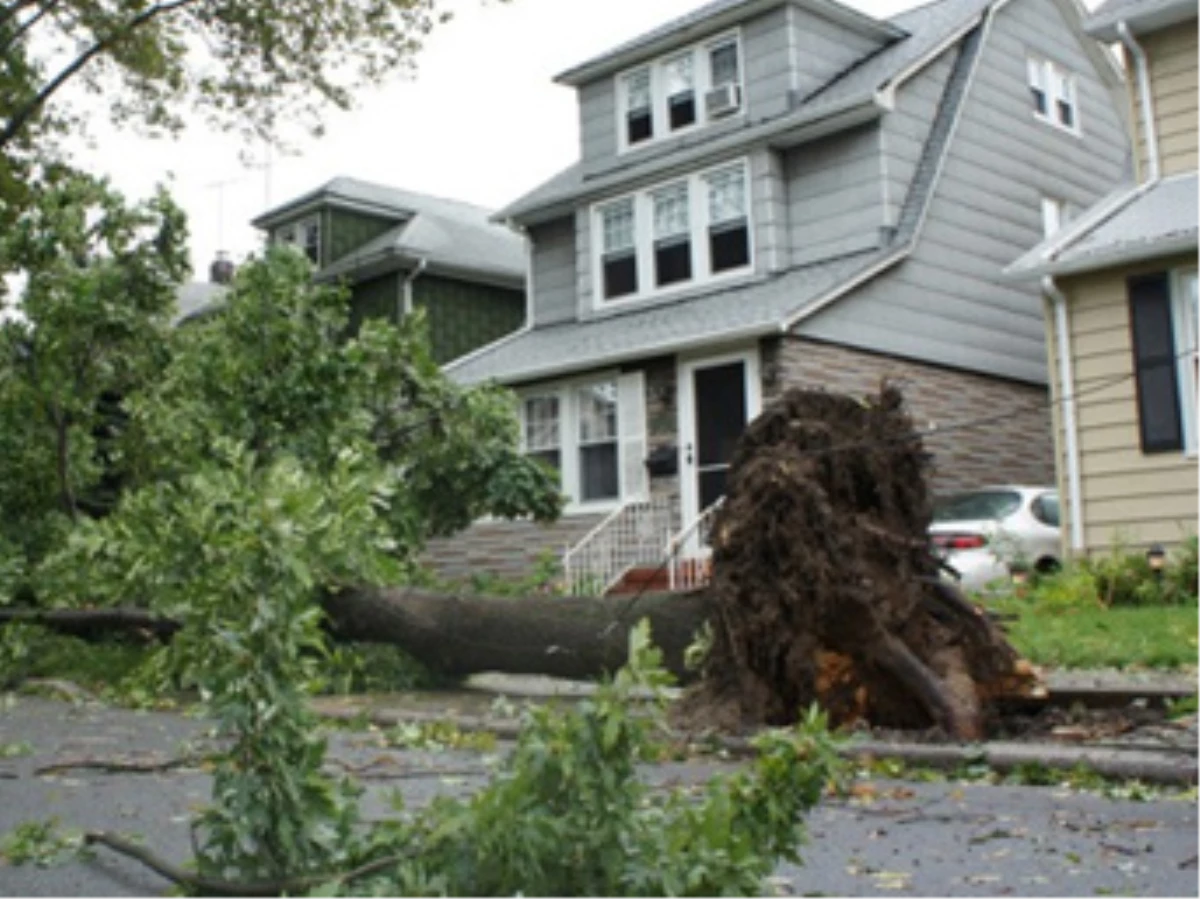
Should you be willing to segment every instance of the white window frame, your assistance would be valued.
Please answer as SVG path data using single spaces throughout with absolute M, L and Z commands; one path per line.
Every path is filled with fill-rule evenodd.
M 1027 86 L 1029 90 L 1036 89 L 1044 94 L 1047 109 L 1044 113 L 1035 107 L 1031 110 L 1035 118 L 1051 126 L 1077 136 L 1082 135 L 1080 108 L 1078 96 L 1078 79 L 1073 71 L 1048 59 L 1031 54 L 1027 58 Z M 1069 124 L 1063 121 L 1059 103 L 1065 103 L 1070 107 L 1072 120 Z
M 1198 448 L 1197 422 L 1200 387 L 1197 383 L 1197 367 L 1200 363 L 1197 345 L 1200 324 L 1197 320 L 1197 268 L 1177 269 L 1172 276 L 1172 323 L 1175 339 L 1178 389 L 1185 454 L 1189 456 L 1197 456 Z
M 647 488 L 644 470 L 645 428 L 644 374 L 640 372 L 621 373 L 611 371 L 600 374 L 542 385 L 520 392 L 519 412 L 523 452 L 537 451 L 528 446 L 527 401 L 531 399 L 557 397 L 559 414 L 558 438 L 560 489 L 567 498 L 564 514 L 584 514 L 612 511 L 628 500 L 644 498 Z M 583 447 L 610 440 L 586 442 L 581 435 L 581 391 L 601 384 L 612 384 L 616 397 L 615 432 L 610 441 L 616 443 L 617 496 L 584 502 L 580 500 L 582 477 L 581 452 Z
M 320 213 L 315 213 L 276 229 L 274 241 L 276 244 L 292 246 L 306 255 L 315 266 L 320 266 L 323 241 L 323 237 Z M 309 228 L 315 229 L 316 240 L 311 253 L 307 240 Z
M 642 63 L 615 74 L 614 81 L 618 153 L 631 152 L 703 128 L 715 122 L 744 116 L 746 107 L 745 68 L 745 57 L 740 29 L 734 29 L 684 48 L 674 50 L 647 63 Z M 714 88 L 710 52 L 732 42 L 736 48 L 738 65 L 736 83 L 741 96 L 741 102 L 737 111 L 715 118 L 709 118 L 705 100 L 707 93 Z M 685 55 L 691 55 L 692 88 L 694 93 L 695 117 L 692 123 L 673 130 L 669 126 L 669 103 L 667 77 L 668 64 Z M 628 102 L 627 79 L 643 71 L 648 71 L 650 84 L 651 135 L 634 143 L 629 143 L 627 127 Z
M 1043 239 L 1051 237 L 1061 230 L 1067 219 L 1066 205 L 1063 200 L 1043 195 L 1041 202 L 1041 207 L 1043 231 Z
M 752 185 L 749 161 L 745 157 L 650 185 L 636 192 L 608 198 L 593 205 L 590 216 L 591 260 L 593 269 L 591 303 L 592 311 L 601 311 L 697 288 L 727 280 L 741 278 L 754 271 L 755 259 Z M 714 174 L 739 169 L 743 182 L 748 253 L 747 264 L 714 273 L 710 256 L 709 228 L 712 223 L 709 199 L 709 180 Z M 679 184 L 687 184 L 689 236 L 691 251 L 691 277 L 660 287 L 656 286 L 654 205 L 656 196 Z M 634 242 L 637 274 L 637 290 L 611 299 L 604 296 L 604 213 L 606 209 L 629 202 L 633 203 Z

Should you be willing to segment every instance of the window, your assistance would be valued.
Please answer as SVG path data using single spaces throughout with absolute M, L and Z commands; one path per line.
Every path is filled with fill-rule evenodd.
M 320 219 L 318 215 L 313 215 L 299 221 L 288 224 L 276 230 L 274 243 L 293 246 L 302 251 L 314 265 L 320 265 L 321 249 L 321 236 Z
M 708 197 L 709 249 L 711 268 L 714 273 L 737 269 L 750 263 L 749 236 L 744 170 L 740 167 L 721 170 L 705 176 Z
M 1044 121 L 1074 132 L 1078 131 L 1077 99 L 1076 80 L 1074 74 L 1052 62 L 1030 56 L 1027 61 L 1028 82 L 1035 116 Z
M 746 165 L 739 162 L 651 188 L 640 193 L 597 206 L 594 220 L 593 244 L 598 248 L 596 260 L 597 279 L 595 289 L 600 302 L 634 298 L 692 283 L 703 283 L 713 277 L 747 271 L 752 263 Z
M 603 276 L 603 296 L 608 299 L 619 298 L 636 292 L 638 283 L 634 220 L 634 205 L 632 199 L 626 199 L 602 208 L 600 213 L 602 222 L 602 252 L 601 265 Z
M 605 381 L 576 389 L 578 417 L 579 488 L 578 495 L 582 502 L 619 498 L 617 411 L 617 390 L 615 381 Z
M 660 287 L 679 282 L 690 280 L 692 276 L 688 186 L 686 182 L 656 191 L 652 196 L 654 215 L 654 242 L 655 284 Z
M 562 489 L 575 507 L 593 508 L 643 494 L 646 489 L 645 452 L 645 379 L 640 371 L 540 388 L 524 396 L 520 404 L 525 454 L 544 460 L 559 471 Z
M 540 459 L 556 469 L 561 469 L 561 421 L 559 399 L 556 395 L 528 396 L 524 402 L 523 412 L 525 445 L 527 454 Z
M 625 140 L 628 145 L 634 145 L 652 137 L 653 132 L 652 121 L 650 75 L 650 69 L 642 69 L 624 76 L 625 112 Z
M 698 126 L 739 111 L 741 107 L 741 79 L 739 36 L 735 33 L 723 35 L 710 42 L 698 44 L 617 76 L 620 149 L 624 150 Z

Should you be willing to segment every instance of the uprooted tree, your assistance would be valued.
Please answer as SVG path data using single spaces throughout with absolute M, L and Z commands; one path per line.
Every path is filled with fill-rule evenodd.
M 941 578 L 925 537 L 931 511 L 926 478 L 927 457 L 895 386 L 884 384 L 879 395 L 860 399 L 817 391 L 790 390 L 750 426 L 739 443 L 731 468 L 728 495 L 712 526 L 712 643 L 701 682 L 687 699 L 681 715 L 729 727 L 794 720 L 797 708 L 818 699 L 836 721 L 867 720 L 906 728 L 938 724 L 957 737 L 979 738 L 984 707 L 993 696 L 1018 694 L 1033 687 L 1030 670 L 990 621 Z

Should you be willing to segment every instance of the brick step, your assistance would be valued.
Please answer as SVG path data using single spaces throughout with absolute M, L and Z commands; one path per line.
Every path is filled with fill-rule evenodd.
M 608 591 L 608 595 L 627 595 L 643 592 L 668 592 L 670 588 L 670 575 L 667 565 L 649 567 L 645 566 L 634 568 L 627 572 L 618 583 Z M 694 566 L 697 575 L 708 574 L 709 559 L 684 562 L 686 575 L 686 566 Z

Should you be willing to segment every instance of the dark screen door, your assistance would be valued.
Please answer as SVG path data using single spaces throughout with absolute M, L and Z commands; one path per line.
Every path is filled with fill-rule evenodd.
M 734 447 L 747 423 L 746 391 L 745 387 L 746 367 L 744 361 L 736 361 L 707 368 L 695 369 L 693 377 L 695 405 L 697 488 L 699 510 L 706 509 L 725 493 L 728 470 Z

